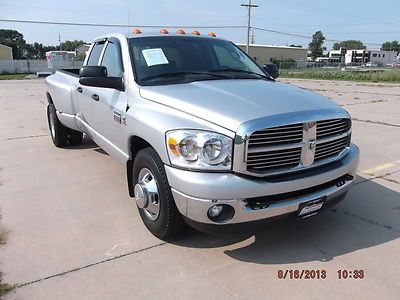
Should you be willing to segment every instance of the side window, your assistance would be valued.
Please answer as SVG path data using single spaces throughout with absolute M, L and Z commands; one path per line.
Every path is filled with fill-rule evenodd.
M 121 64 L 121 60 L 120 53 L 119 49 L 115 43 L 109 42 L 107 45 L 101 64 L 101 65 L 106 67 L 108 72 L 108 76 L 111 77 L 121 77 L 123 72 Z
M 100 42 L 102 43 L 96 43 L 93 47 L 86 65 L 90 66 L 94 66 L 99 64 L 98 63 L 102 50 L 104 46 L 104 42 Z

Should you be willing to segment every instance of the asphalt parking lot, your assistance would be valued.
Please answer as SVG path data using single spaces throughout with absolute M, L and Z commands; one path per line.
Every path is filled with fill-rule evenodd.
M 190 230 L 168 244 L 152 236 L 142 224 L 134 202 L 128 195 L 124 167 L 86 138 L 82 146 L 64 149 L 54 147 L 49 136 L 45 112 L 46 102 L 43 80 L 26 80 L 21 81 L 0 81 L 0 195 L 1 223 L 9 231 L 7 244 L 0 249 L 0 267 L 5 282 L 20 286 L 5 299 L 210 299 L 218 298 L 259 299 L 315 299 L 323 297 L 329 299 L 356 297 L 362 299 L 394 299 L 399 297 L 400 289 L 400 85 L 302 80 L 282 80 L 320 93 L 343 105 L 353 116 L 353 141 L 361 148 L 361 158 L 357 181 L 344 201 L 334 209 L 303 221 L 279 221 L 252 235 L 213 236 Z M 326 270 L 326 279 L 277 279 L 278 270 Z M 338 270 L 362 270 L 365 275 L 363 279 L 338 279 Z

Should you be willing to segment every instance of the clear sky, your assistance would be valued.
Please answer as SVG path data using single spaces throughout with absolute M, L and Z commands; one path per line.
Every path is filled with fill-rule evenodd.
M 97 23 L 128 24 L 147 25 L 173 25 L 196 26 L 247 25 L 247 10 L 239 5 L 249 0 L 194 0 L 190 1 L 178 0 L 159 1 L 153 0 L 126 0 L 118 1 L 94 0 L 78 1 L 74 0 L 62 1 L 49 0 L 37 1 L 26 0 L 10 1 L 0 0 L 0 19 L 13 19 Z M 360 39 L 371 48 L 379 48 L 378 44 L 390 40 L 400 40 L 400 0 L 385 0 L 379 1 L 357 0 L 314 1 L 310 0 L 252 0 L 260 6 L 252 10 L 252 26 L 301 35 L 309 36 L 320 29 L 328 40 Z M 97 36 L 109 32 L 127 32 L 128 28 L 88 27 L 78 26 L 25 24 L 0 22 L 0 28 L 15 29 L 22 33 L 27 41 L 31 43 L 35 41 L 49 45 L 58 45 L 58 33 L 65 40 L 81 39 L 89 42 Z M 307 47 L 310 39 L 255 30 L 255 43 L 281 45 L 299 44 Z M 246 42 L 246 28 L 236 28 L 234 29 L 202 29 L 203 32 L 215 31 L 218 35 L 236 42 Z M 334 42 L 328 41 L 324 45 L 329 49 Z M 142 31 L 154 31 L 155 29 L 142 29 Z

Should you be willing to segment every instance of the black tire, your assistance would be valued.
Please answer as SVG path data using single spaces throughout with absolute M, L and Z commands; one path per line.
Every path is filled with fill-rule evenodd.
M 70 145 L 75 146 L 76 146 L 81 144 L 83 139 L 83 133 L 72 129 L 68 129 L 68 136 L 67 138 Z
M 50 134 L 52 139 L 55 146 L 61 148 L 67 146 L 68 128 L 63 125 L 62 125 L 57 116 L 56 111 L 54 104 L 49 104 L 47 107 L 47 113 L 49 128 Z M 54 130 L 52 130 L 52 125 L 54 126 Z
M 145 168 L 149 169 L 154 176 L 159 193 L 159 214 L 156 220 L 151 220 L 146 214 L 144 209 L 138 208 L 142 220 L 149 231 L 156 237 L 164 240 L 172 237 L 183 231 L 185 227 L 185 223 L 182 216 L 179 212 L 174 201 L 164 168 L 164 165 L 157 153 L 153 148 L 146 148 L 140 151 L 139 151 L 135 158 L 133 169 L 133 185 L 137 184 L 139 174 L 142 169 Z

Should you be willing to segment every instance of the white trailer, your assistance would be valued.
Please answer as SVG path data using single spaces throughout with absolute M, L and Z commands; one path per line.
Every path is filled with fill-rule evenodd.
M 50 51 L 46 52 L 46 61 L 47 59 L 49 69 L 64 69 L 75 68 L 75 63 L 76 53 L 73 51 Z

